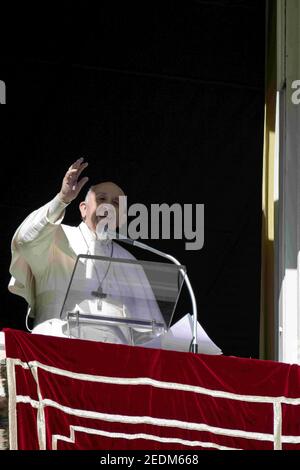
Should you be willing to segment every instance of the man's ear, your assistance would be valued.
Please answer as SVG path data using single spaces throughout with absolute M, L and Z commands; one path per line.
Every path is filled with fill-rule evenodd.
M 86 202 L 84 201 L 79 204 L 79 208 L 81 215 L 82 220 L 84 221 L 86 217 L 86 209 L 87 211 Z

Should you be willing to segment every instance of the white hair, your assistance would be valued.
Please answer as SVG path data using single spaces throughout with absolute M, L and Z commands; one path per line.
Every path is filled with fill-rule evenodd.
M 93 191 L 94 192 L 93 186 L 91 186 L 88 190 L 86 194 L 84 202 L 86 202 L 87 204 L 90 195 Z

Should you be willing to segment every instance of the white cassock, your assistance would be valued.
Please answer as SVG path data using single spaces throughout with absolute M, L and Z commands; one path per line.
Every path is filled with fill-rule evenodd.
M 52 201 L 30 214 L 16 231 L 12 241 L 12 259 L 10 269 L 12 277 L 9 284 L 9 291 L 25 298 L 30 308 L 30 316 L 34 318 L 33 333 L 61 336 L 77 336 L 77 331 L 68 330 L 66 322 L 59 317 L 78 254 L 85 254 L 135 260 L 134 256 L 115 242 L 110 240 L 98 240 L 95 234 L 82 222 L 77 228 L 62 224 L 66 206 L 57 195 Z M 91 288 L 95 289 L 103 278 L 103 289 L 108 295 L 101 302 L 101 310 L 96 305 L 100 302 L 95 298 L 81 299 L 74 306 L 76 311 L 110 316 L 136 318 L 144 320 L 151 318 L 163 323 L 163 319 L 146 276 L 141 266 L 119 263 L 97 265 L 93 262 L 84 260 L 79 267 L 82 279 L 96 283 Z M 108 327 L 104 325 L 96 324 L 92 326 L 86 325 L 80 328 L 80 338 L 116 343 L 130 343 L 129 328 Z M 149 334 L 145 334 L 140 330 L 135 330 L 135 342 L 140 344 L 149 340 Z M 87 291 L 91 293 L 90 284 Z

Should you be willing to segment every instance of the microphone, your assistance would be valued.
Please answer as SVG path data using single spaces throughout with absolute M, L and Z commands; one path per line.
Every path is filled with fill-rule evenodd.
M 169 260 L 175 264 L 181 267 L 181 263 L 173 256 L 161 251 L 141 242 L 129 238 L 119 233 L 108 230 L 108 234 L 111 238 L 119 240 L 124 243 L 139 247 L 139 248 L 144 249 Z M 187 273 L 182 269 L 180 269 L 189 292 L 191 300 L 193 312 L 193 328 L 192 351 L 194 353 L 198 353 L 197 330 L 197 305 L 195 295 L 189 279 Z

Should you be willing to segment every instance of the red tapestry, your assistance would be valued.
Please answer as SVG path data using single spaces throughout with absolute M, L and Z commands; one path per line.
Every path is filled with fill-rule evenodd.
M 9 428 L 11 449 L 108 450 L 141 450 L 250 449 L 300 449 L 300 366 L 268 361 L 157 350 L 135 347 L 34 335 L 14 330 L 5 330 L 9 395 Z

